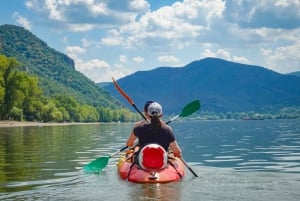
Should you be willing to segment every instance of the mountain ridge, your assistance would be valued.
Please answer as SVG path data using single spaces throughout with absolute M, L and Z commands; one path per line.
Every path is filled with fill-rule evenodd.
M 278 110 L 284 107 L 293 106 L 299 106 L 300 102 L 300 85 L 300 78 L 290 75 L 284 75 L 260 66 L 241 64 L 220 59 L 214 58 L 205 58 L 205 59 L 194 61 L 182 67 L 160 67 L 147 71 L 139 71 L 118 80 L 121 87 L 135 100 L 136 104 L 142 106 L 145 101 L 150 99 L 154 99 L 162 103 L 167 113 L 173 113 L 180 110 L 181 106 L 195 99 L 199 99 L 202 104 L 201 110 L 217 112 L 236 112 L 251 111 L 264 112 Z M 111 84 L 102 87 L 120 100 L 122 99 L 117 93 Z
M 297 72 L 292 72 L 287 74 L 287 75 L 291 75 L 300 77 L 300 71 L 295 71 Z

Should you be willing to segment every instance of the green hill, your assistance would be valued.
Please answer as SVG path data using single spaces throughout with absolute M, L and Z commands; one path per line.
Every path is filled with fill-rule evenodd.
M 50 97 L 56 94 L 67 94 L 75 98 L 79 103 L 92 105 L 93 106 L 101 106 L 113 108 L 117 108 L 120 107 L 120 103 L 106 92 L 100 88 L 93 82 L 86 77 L 81 73 L 75 70 L 74 61 L 66 55 L 61 53 L 50 47 L 44 42 L 30 32 L 21 27 L 10 25 L 0 25 L 0 53 L 8 57 L 15 57 L 22 65 L 20 70 L 24 71 L 31 75 L 37 76 L 39 79 L 39 85 L 42 89 L 45 96 Z

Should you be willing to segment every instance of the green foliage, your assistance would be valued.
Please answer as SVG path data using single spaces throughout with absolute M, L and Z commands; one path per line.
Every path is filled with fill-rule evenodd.
M 84 105 L 80 107 L 79 110 L 82 119 L 80 120 L 83 122 L 95 122 L 99 121 L 99 114 L 97 112 L 96 108 L 88 105 Z
M 23 119 L 23 113 L 22 109 L 15 107 L 13 107 L 10 112 L 10 114 L 11 118 L 15 120 L 22 121 Z
M 42 90 L 44 95 L 48 98 L 53 96 L 53 94 L 67 94 L 77 100 L 81 104 L 86 104 L 94 106 L 101 106 L 113 108 L 120 108 L 121 104 L 116 100 L 81 73 L 75 70 L 74 61 L 66 55 L 59 52 L 49 46 L 30 32 L 21 27 L 10 25 L 0 25 L 0 34 L 2 41 L 2 45 L 0 48 L 0 53 L 9 57 L 16 57 L 22 64 L 18 70 L 25 72 L 29 75 L 35 76 L 39 78 L 39 86 Z M 4 93 L 0 83 L 0 100 L 3 93 Z
M 18 64 L 15 59 L 4 57 L 6 56 L 0 55 L 0 60 L 1 68 L 0 66 L 1 74 L 0 72 L 1 78 L 1 86 L 3 87 L 2 92 L 1 102 L 0 109 L 0 119 L 4 119 L 8 118 L 9 113 L 12 108 L 13 108 L 14 104 L 16 104 L 21 101 L 24 95 L 21 90 L 20 81 L 16 82 L 17 78 L 17 77 L 21 76 L 21 74 L 15 73 L 14 74 L 13 69 L 17 67 Z
M 7 120 L 9 119 L 22 121 L 23 120 L 50 122 L 104 122 L 133 121 L 137 120 L 137 116 L 132 114 L 129 110 L 123 109 L 109 109 L 111 108 L 101 106 L 97 108 L 91 105 L 86 104 L 82 104 L 72 96 L 65 94 L 55 94 L 50 98 L 45 97 L 39 85 L 39 79 L 24 72 L 18 70 L 18 62 L 13 58 L 9 58 L 3 55 L 0 55 L 0 116 L 1 120 Z
M 49 101 L 46 105 L 42 106 L 41 111 L 41 117 L 44 122 L 58 121 L 62 121 L 62 115 L 56 106 L 53 101 Z

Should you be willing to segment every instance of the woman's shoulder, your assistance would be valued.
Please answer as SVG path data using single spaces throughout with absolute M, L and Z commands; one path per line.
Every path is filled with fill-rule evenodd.
M 134 128 L 143 126 L 150 123 L 146 122 L 148 121 L 142 120 L 134 123 Z
M 172 127 L 171 127 L 168 125 L 164 123 L 163 125 L 162 123 L 162 128 L 166 129 L 164 130 L 172 131 Z

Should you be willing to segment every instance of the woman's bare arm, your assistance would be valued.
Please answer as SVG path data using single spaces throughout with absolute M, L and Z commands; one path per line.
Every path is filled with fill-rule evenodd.
M 176 140 L 172 142 L 169 144 L 169 145 L 173 152 L 175 156 L 180 157 L 181 157 L 182 154 L 181 149 L 178 144 Z

